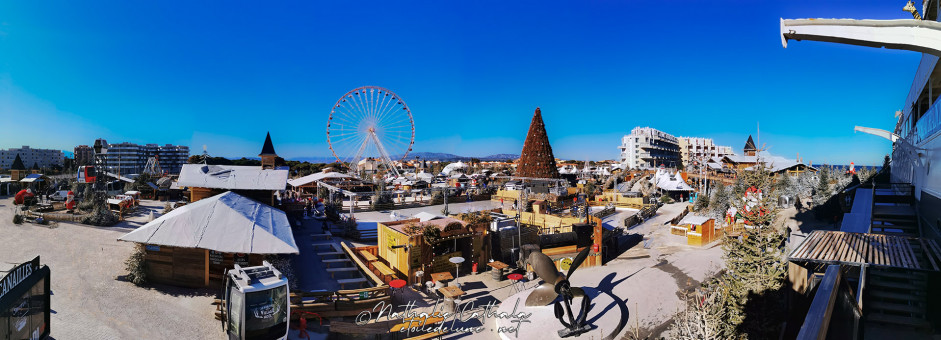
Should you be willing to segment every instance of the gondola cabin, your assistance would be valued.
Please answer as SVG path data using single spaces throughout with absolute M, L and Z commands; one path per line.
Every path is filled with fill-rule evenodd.
M 77 179 L 79 183 L 94 183 L 96 180 L 96 170 L 94 166 L 79 166 L 77 174 Z
M 243 268 L 236 264 L 232 270 L 226 271 L 223 295 L 226 316 L 223 320 L 223 326 L 230 340 L 241 339 L 287 339 L 290 309 L 288 279 L 269 263 L 265 260 L 261 266 Z

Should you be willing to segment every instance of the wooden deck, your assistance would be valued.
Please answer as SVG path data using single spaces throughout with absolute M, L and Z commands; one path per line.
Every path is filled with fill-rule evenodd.
M 941 250 L 934 240 L 920 238 L 864 233 L 852 233 L 836 231 L 822 231 L 818 230 L 811 233 L 789 256 L 789 261 L 803 261 L 820 263 L 835 264 L 867 265 L 929 271 L 938 271 L 941 264 Z M 916 253 L 923 253 L 925 256 L 917 256 Z

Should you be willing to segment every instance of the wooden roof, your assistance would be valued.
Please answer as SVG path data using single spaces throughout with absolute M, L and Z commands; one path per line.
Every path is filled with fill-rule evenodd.
M 929 239 L 866 233 L 857 233 L 834 231 L 824 231 L 818 230 L 813 232 L 795 249 L 789 255 L 789 261 L 802 261 L 833 264 L 865 265 L 932 271 L 938 271 L 941 264 L 941 249 L 934 240 Z

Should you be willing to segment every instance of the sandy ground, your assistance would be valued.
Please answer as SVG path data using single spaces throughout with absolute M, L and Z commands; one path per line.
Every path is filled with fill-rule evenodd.
M 147 206 L 139 213 L 114 227 L 100 228 L 62 222 L 54 229 L 32 224 L 13 225 L 12 220 L 12 198 L 0 198 L 0 262 L 17 263 L 28 261 L 37 255 L 41 256 L 41 263 L 51 268 L 51 337 L 62 339 L 224 339 L 219 322 L 213 318 L 214 307 L 211 303 L 214 292 L 168 287 L 154 287 L 142 288 L 121 279 L 125 273 L 124 262 L 133 251 L 134 243 L 118 242 L 117 238 L 147 221 L 151 209 L 158 215 L 163 206 L 160 202 L 144 201 Z

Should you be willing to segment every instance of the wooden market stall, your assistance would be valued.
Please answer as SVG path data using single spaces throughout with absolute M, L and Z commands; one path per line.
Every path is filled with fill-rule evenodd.
M 176 209 L 123 236 L 118 240 L 138 243 L 145 247 L 145 260 L 148 279 L 154 282 L 187 287 L 219 287 L 222 283 L 224 270 L 238 264 L 245 266 L 260 265 L 265 254 L 297 254 L 298 250 L 285 212 L 234 192 L 226 192 Z
M 451 217 L 438 217 L 423 221 L 419 218 L 397 221 L 378 223 L 379 243 L 375 249 L 378 260 L 375 264 L 388 265 L 398 278 L 406 278 L 409 283 L 416 283 L 429 278 L 417 278 L 415 273 L 419 271 L 428 274 L 438 272 L 456 272 L 456 265 L 448 261 L 455 256 L 466 259 L 461 268 L 461 273 L 469 273 L 469 270 L 475 263 L 482 267 L 489 259 L 489 252 L 486 226 L 475 226 Z
M 714 219 L 697 215 L 689 214 L 682 219 L 677 225 L 671 227 L 671 234 L 686 236 L 688 245 L 697 246 L 705 246 L 721 236 L 721 230 L 717 230 Z

